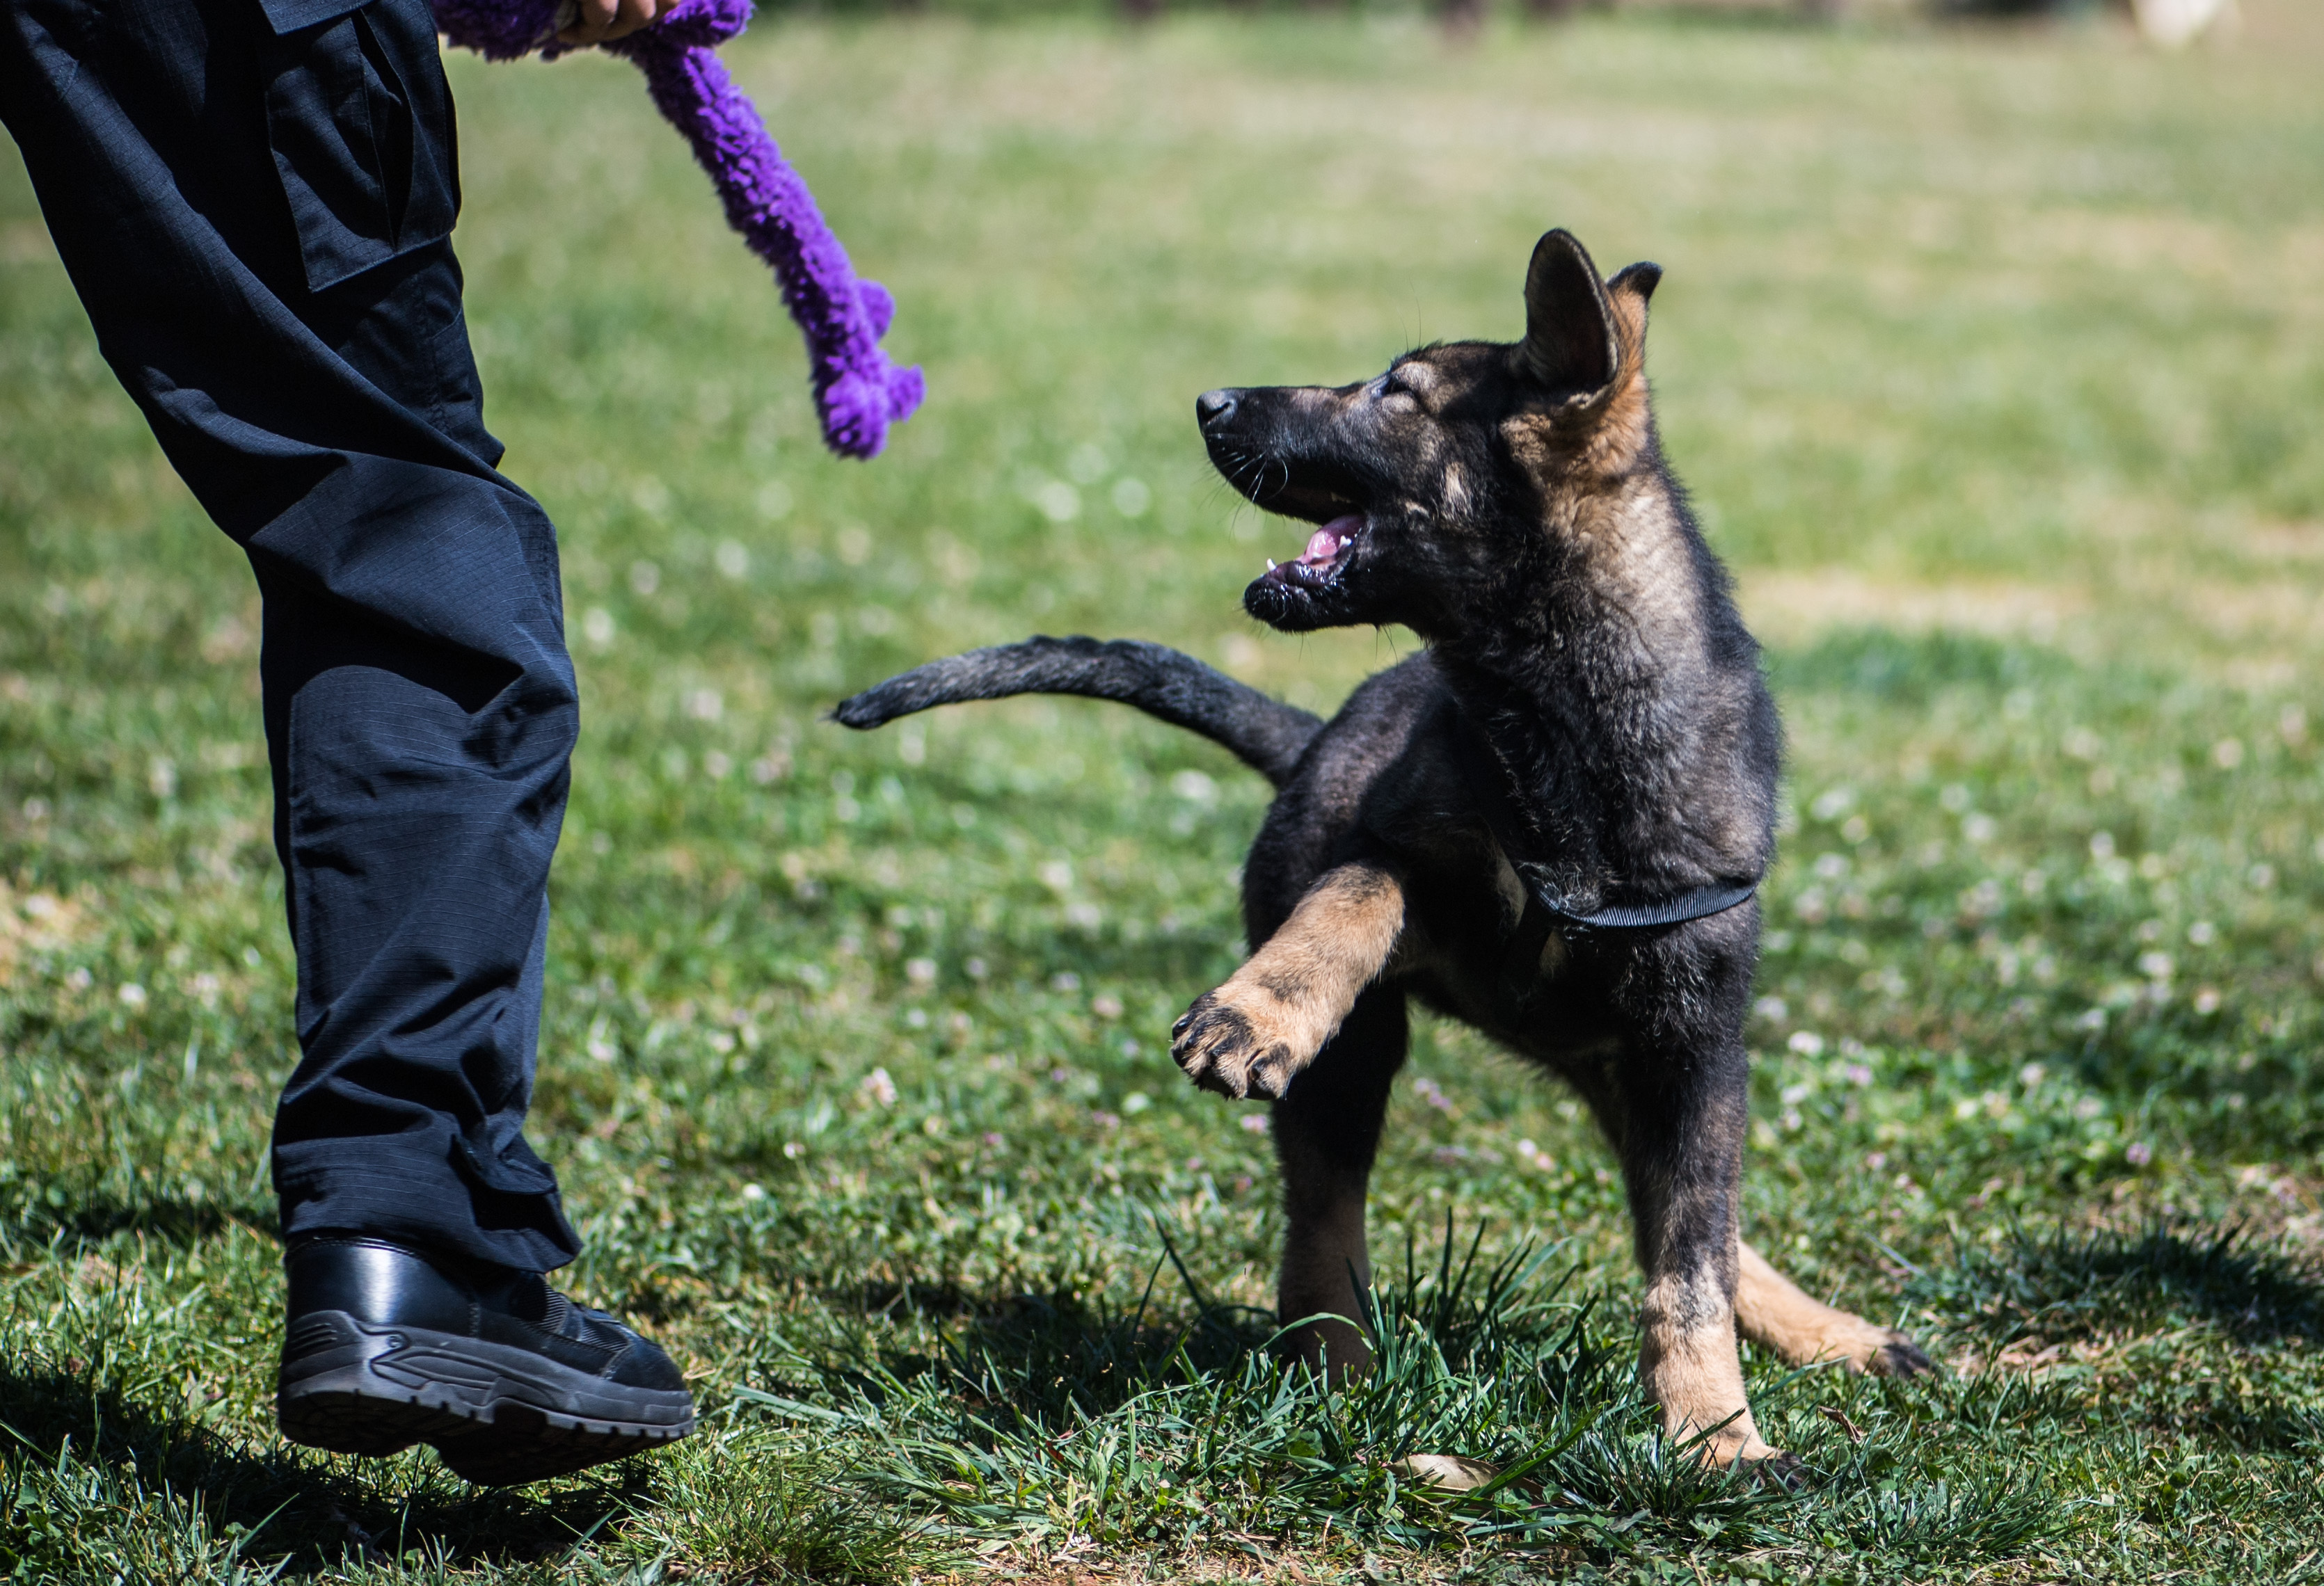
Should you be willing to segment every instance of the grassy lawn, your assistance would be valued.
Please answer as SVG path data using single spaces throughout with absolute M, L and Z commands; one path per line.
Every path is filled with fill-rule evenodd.
M 294 1451 L 271 1427 L 280 1286 L 264 1151 L 274 1090 L 294 1061 L 245 567 L 178 484 L 98 358 L 11 152 L 0 158 L 0 1571 L 25 1580 L 2324 1580 L 2324 30 L 2299 0 L 2249 0 L 2240 46 L 2159 58 L 2105 27 L 1956 32 L 1618 14 L 1452 48 L 1409 17 L 1193 16 L 1131 35 L 1102 23 L 770 22 L 728 53 L 856 256 L 900 301 L 891 347 L 928 368 L 930 403 L 868 467 L 819 452 L 793 329 L 626 66 L 450 63 L 463 110 L 470 310 L 507 466 L 558 519 L 586 720 L 563 851 L 535 1123 L 590 1246 L 570 1286 L 650 1323 L 697 1381 L 705 1430 L 671 1454 L 513 1494 L 478 1494 L 417 1454 L 368 1464 Z M 1572 226 L 1604 263 L 1662 262 L 1650 358 L 1667 441 L 1768 645 L 1793 742 L 1784 855 L 1769 892 L 1746 1229 L 1808 1288 L 1914 1329 L 1950 1373 L 1905 1385 L 1794 1372 L 1746 1351 L 1762 1428 L 1821 1474 L 1795 1496 L 1692 1476 L 1635 1399 L 1628 1227 L 1608 1157 L 1573 1104 L 1455 1027 L 1421 1024 L 1374 1190 L 1384 1364 L 1331 1396 L 1264 1354 L 1278 1220 L 1262 1114 L 1189 1090 L 1166 1056 L 1170 1019 L 1238 960 L 1235 872 L 1264 790 L 1219 751 L 1113 707 L 1042 700 L 960 709 L 856 738 L 818 719 L 838 696 L 930 655 L 1038 632 L 1157 637 L 1317 708 L 1413 645 L 1399 632 L 1274 637 L 1240 616 L 1241 584 L 1299 533 L 1237 506 L 1202 460 L 1190 398 L 1211 384 L 1354 379 L 1417 339 L 1517 333 L 1526 249 L 1547 225 Z M 1390 1468 L 1414 1451 L 1537 1465 L 1489 1496 L 1434 1497 Z

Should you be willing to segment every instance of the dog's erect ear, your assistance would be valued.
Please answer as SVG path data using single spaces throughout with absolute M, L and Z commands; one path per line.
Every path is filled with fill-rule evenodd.
M 1531 257 L 1525 290 L 1528 326 L 1521 351 L 1534 378 L 1555 393 L 1588 396 L 1611 383 L 1620 363 L 1614 315 L 1593 263 L 1576 237 L 1559 228 L 1541 236 Z
M 1626 267 L 1608 281 L 1607 287 L 1609 296 L 1627 291 L 1634 293 L 1643 302 L 1649 301 L 1663 275 L 1662 266 L 1650 262 L 1639 262 Z

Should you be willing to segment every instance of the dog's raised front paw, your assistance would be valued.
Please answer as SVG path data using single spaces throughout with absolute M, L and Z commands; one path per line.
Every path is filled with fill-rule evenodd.
M 1301 1064 L 1272 1020 L 1258 1016 L 1233 997 L 1233 987 L 1223 987 L 1199 997 L 1173 1028 L 1172 1056 L 1198 1086 L 1236 1099 L 1257 1097 L 1280 1099 Z

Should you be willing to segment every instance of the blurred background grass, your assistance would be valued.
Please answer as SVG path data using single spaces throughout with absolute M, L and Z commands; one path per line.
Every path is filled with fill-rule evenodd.
M 2235 47 L 2158 56 L 2102 14 L 2064 26 L 1808 25 L 1786 12 L 1618 12 L 1541 29 L 1496 13 L 1464 43 L 1416 13 L 1193 14 L 1139 30 L 1086 14 L 771 17 L 726 53 L 856 257 L 900 302 L 890 348 L 928 369 L 931 401 L 869 467 L 818 449 L 795 330 L 624 65 L 448 62 L 462 107 L 469 310 L 506 466 L 558 519 L 586 724 L 563 851 L 535 1138 L 592 1242 L 573 1283 L 648 1320 L 696 1373 L 717 1434 L 662 1462 L 524 1496 L 475 1499 L 417 1457 L 374 1468 L 306 1459 L 270 1438 L 277 1295 L 263 1144 L 289 1047 L 290 968 L 268 832 L 249 575 L 175 482 L 98 357 L 12 154 L 0 168 L 0 1307 L 10 1492 L 0 1551 L 52 1579 L 226 1577 L 235 1552 L 375 1577 L 682 1569 L 749 1578 L 941 1566 L 899 1530 L 932 1515 L 1012 1568 L 1276 1572 L 1275 1547 L 1311 1572 L 1539 1569 L 1479 1534 L 1397 1518 L 1393 1495 L 1299 1501 L 1230 1567 L 1231 1526 L 1177 1520 L 1133 1450 L 1120 1481 L 1162 1508 L 1099 1525 L 1066 1480 L 963 1422 L 1076 1383 L 1055 1448 L 1108 1449 L 1139 1355 L 1120 1332 L 1170 1238 L 1188 1276 L 1156 1289 L 1151 1314 L 1210 1320 L 1205 1369 L 1236 1379 L 1278 1236 L 1257 1116 L 1186 1091 L 1166 1057 L 1168 1020 L 1239 954 L 1233 878 L 1263 791 L 1221 752 L 1115 709 L 1044 700 L 959 710 L 859 739 L 818 720 L 837 696 L 931 655 L 1041 631 L 1160 638 L 1315 709 L 1413 646 L 1401 632 L 1270 636 L 1239 615 L 1241 584 L 1296 539 L 1218 485 L 1194 439 L 1191 397 L 1212 384 L 1355 379 L 1420 339 L 1517 334 L 1524 257 L 1546 226 L 1572 227 L 1605 265 L 1663 263 L 1649 359 L 1667 444 L 1770 651 L 1794 744 L 1784 863 L 1770 885 L 1749 1226 L 1808 1287 L 1914 1325 L 1964 1375 L 1918 1389 L 1755 1378 L 1784 1435 L 1867 1492 L 1956 1491 L 1927 1534 L 1810 1511 L 1753 1519 L 1609 1475 L 1576 1568 L 2052 1578 L 2065 1569 L 2285 1581 L 2315 1560 L 2319 952 L 2324 409 L 2324 27 L 2311 6 L 2251 0 Z M 1453 1028 L 1423 1027 L 1375 1192 L 1378 1249 L 1483 1228 L 1489 1254 L 1560 1239 L 1618 1352 L 1629 1281 L 1618 1194 L 1575 1108 Z M 929 1492 L 967 1480 L 905 1434 L 990 1446 L 1019 1494 L 964 1519 Z M 944 1375 L 964 1339 L 1012 1362 L 1007 1379 Z M 857 1419 L 869 1384 L 905 1411 L 876 1435 Z

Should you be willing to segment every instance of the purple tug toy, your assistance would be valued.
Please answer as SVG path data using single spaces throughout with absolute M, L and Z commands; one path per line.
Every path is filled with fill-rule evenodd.
M 879 282 L 858 279 L 802 179 L 788 165 L 747 96 L 733 85 L 714 47 L 744 30 L 752 13 L 752 0 L 682 0 L 650 26 L 599 48 L 629 59 L 645 73 L 650 95 L 665 117 L 679 129 L 717 188 L 731 225 L 773 270 L 790 313 L 808 344 L 816 401 L 827 447 L 844 456 L 868 459 L 882 449 L 890 427 L 907 419 L 922 401 L 926 387 L 919 368 L 893 366 L 879 345 L 893 317 L 893 299 Z M 571 21 L 568 0 L 430 0 L 438 25 L 452 41 L 495 60 L 565 53 L 554 33 Z

